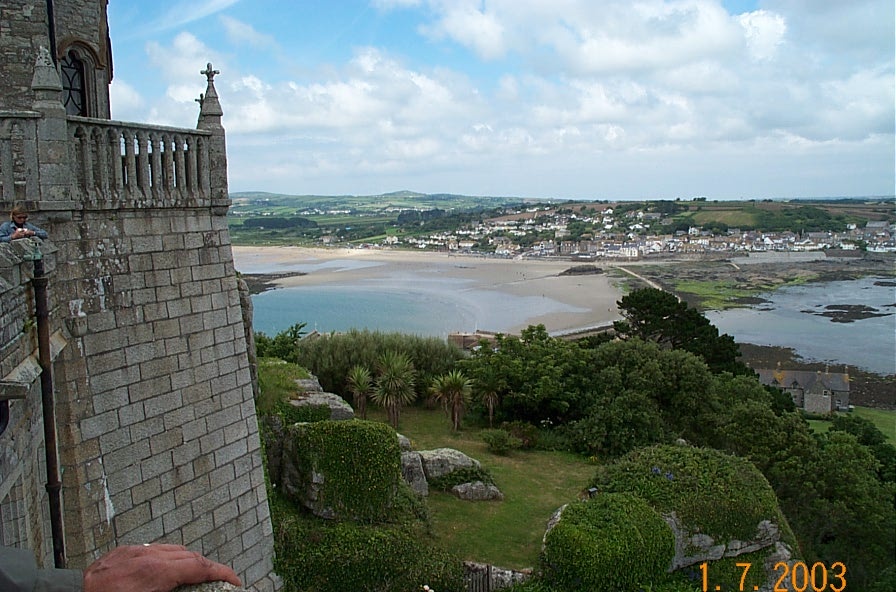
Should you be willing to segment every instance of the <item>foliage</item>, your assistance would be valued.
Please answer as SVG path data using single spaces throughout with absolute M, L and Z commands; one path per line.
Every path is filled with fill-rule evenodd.
M 644 288 L 629 293 L 617 303 L 624 320 L 614 322 L 614 329 L 621 338 L 628 339 L 636 337 L 646 341 L 654 341 L 662 346 L 685 350 L 702 357 L 713 372 L 727 372 L 752 375 L 753 371 L 737 360 L 740 354 L 736 344 L 730 334 L 719 335 L 718 329 L 702 314 L 672 294 L 652 288 Z
M 659 445 L 636 450 L 616 461 L 600 467 L 590 485 L 602 492 L 623 492 L 637 495 L 663 515 L 674 511 L 683 525 L 722 541 L 733 539 L 748 540 L 755 535 L 758 524 L 764 520 L 770 520 L 780 527 L 785 542 L 795 543 L 794 538 L 779 508 L 774 492 L 762 474 L 749 462 L 717 450 L 682 446 Z
M 294 440 L 295 464 L 308 468 L 300 478 L 308 480 L 314 472 L 325 475 L 325 481 L 320 485 L 319 500 L 325 506 L 333 509 L 338 516 L 351 517 L 361 521 L 382 521 L 387 517 L 395 497 L 400 475 L 400 450 L 394 431 L 381 423 L 358 420 L 346 421 L 326 421 L 290 426 L 289 433 Z M 309 484 L 303 483 L 299 486 L 304 490 Z
M 346 333 L 327 335 L 311 340 L 302 340 L 286 359 L 299 363 L 316 375 L 325 391 L 340 394 L 350 400 L 347 382 L 350 369 L 357 364 L 373 370 L 376 366 L 381 352 L 390 351 L 403 353 L 410 359 L 416 371 L 418 394 L 422 396 L 433 377 L 443 374 L 454 368 L 455 362 L 464 356 L 461 350 L 442 339 L 397 333 L 351 330 Z
M 495 347 L 482 347 L 469 358 L 458 363 L 464 372 L 476 382 L 487 376 L 492 389 L 497 389 L 499 404 L 495 409 L 495 417 L 505 421 L 518 420 L 536 423 L 546 420 L 556 423 L 563 423 L 580 417 L 585 408 L 591 376 L 588 360 L 589 352 L 573 343 L 550 337 L 542 324 L 524 329 L 519 337 L 499 335 Z
M 358 417 L 362 419 L 367 419 L 367 412 L 366 408 L 367 398 L 373 392 L 374 384 L 373 377 L 368 369 L 361 365 L 354 365 L 349 371 L 347 379 L 347 389 L 352 395 L 354 408 Z
M 289 404 L 289 402 L 280 402 L 277 406 L 275 414 L 280 416 L 283 420 L 284 424 L 288 424 L 314 422 L 329 420 L 331 416 L 331 411 L 329 407 L 325 405 L 307 405 L 297 406 Z
M 525 450 L 533 449 L 537 446 L 539 438 L 539 429 L 535 426 L 527 422 L 517 421 L 503 422 L 500 426 L 501 429 L 506 431 L 512 436 L 520 440 L 519 448 Z
M 305 333 L 304 329 L 306 325 L 304 322 L 295 324 L 271 338 L 265 334 L 260 332 L 255 332 L 256 353 L 257 357 L 270 357 L 295 362 L 293 352 L 299 342 Z
M 391 426 L 397 430 L 400 416 L 400 411 L 402 407 L 411 403 L 417 395 L 414 389 L 415 377 L 414 368 L 410 360 L 405 354 L 390 350 L 383 353 L 377 362 L 377 375 L 374 389 L 371 398 L 374 403 L 383 407 L 387 410 Z
M 487 445 L 490 452 L 500 455 L 506 455 L 512 450 L 522 447 L 522 440 L 513 436 L 507 431 L 503 429 L 488 429 L 480 432 L 480 436 Z
M 488 485 L 494 485 L 494 480 L 491 474 L 485 469 L 473 466 L 465 468 L 457 469 L 451 472 L 429 481 L 430 488 L 439 491 L 449 492 L 454 487 L 458 485 L 480 481 Z
M 246 229 L 261 229 L 268 228 L 275 229 L 298 228 L 318 228 L 317 222 L 301 217 L 266 217 L 264 218 L 248 218 L 243 221 L 243 227 Z
M 325 521 L 307 516 L 278 496 L 272 498 L 272 512 L 275 525 L 275 570 L 284 579 L 286 591 L 314 590 L 318 592 L 343 592 L 347 590 L 364 590 L 384 592 L 406 592 L 418 590 L 422 581 L 440 592 L 463 592 L 463 569 L 460 559 L 430 544 L 419 530 L 407 525 L 368 525 L 349 522 Z
M 435 378 L 430 388 L 433 400 L 443 405 L 450 413 L 452 426 L 455 431 L 459 430 L 462 417 L 471 400 L 472 384 L 470 380 L 466 378 L 460 370 L 454 369 Z
M 896 447 L 888 443 L 886 435 L 878 429 L 876 425 L 868 419 L 851 414 L 849 415 L 837 415 L 833 417 L 831 430 L 837 430 L 849 433 L 856 437 L 859 443 L 867 447 L 880 464 L 877 470 L 879 478 L 883 481 L 896 482 Z
M 290 364 L 276 358 L 258 358 L 259 395 L 256 403 L 257 411 L 261 416 L 276 413 L 282 403 L 293 397 L 299 391 L 295 380 L 309 378 L 309 373 L 303 368 L 295 364 Z
M 569 441 L 575 451 L 588 456 L 617 457 L 637 447 L 651 444 L 666 439 L 666 433 L 662 424 L 662 417 L 654 402 L 645 394 L 629 390 L 607 400 L 604 404 L 596 405 L 588 416 L 569 425 L 566 431 Z
M 877 471 L 879 464 L 868 447 L 861 445 L 852 434 L 837 430 L 818 436 L 812 434 L 806 420 L 796 413 L 776 414 L 757 398 L 733 404 L 717 417 L 715 445 L 749 459 L 763 472 L 779 498 L 781 507 L 796 535 L 806 560 L 826 562 L 843 561 L 850 567 L 850 588 L 861 590 L 871 582 L 896 553 L 896 509 L 892 503 L 896 490 L 896 485 L 880 481 Z
M 891 566 L 882 570 L 878 576 L 868 588 L 866 592 L 891 592 L 896 589 L 896 565 L 891 565 Z
M 662 579 L 674 555 L 674 537 L 664 520 L 642 499 L 626 493 L 606 493 L 584 502 L 568 504 L 558 524 L 546 534 L 542 563 L 543 578 L 557 588 L 568 591 L 587 591 L 602 590 L 635 591 L 654 579 Z

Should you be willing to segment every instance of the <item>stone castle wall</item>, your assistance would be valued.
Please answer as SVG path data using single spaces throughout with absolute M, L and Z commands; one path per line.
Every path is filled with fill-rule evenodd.
M 4 430 L 0 437 L 0 545 L 32 548 L 43 563 L 52 565 L 52 551 L 47 496 L 44 486 L 46 480 L 41 400 L 39 381 L 40 367 L 36 356 L 37 338 L 32 318 L 34 298 L 31 284 L 33 265 L 30 260 L 36 242 L 25 240 L 12 244 L 0 244 L 0 381 L 0 417 Z M 51 269 L 54 257 L 48 254 L 47 263 Z
M 41 46 L 49 48 L 47 17 L 47 3 L 30 0 L 4 0 L 0 5 L 0 59 L 4 65 L 0 69 L 0 88 L 3 88 L 1 109 L 29 109 L 34 98 L 30 87 L 35 53 Z M 107 0 L 54 0 L 54 9 L 57 58 L 70 48 L 77 47 L 88 61 L 91 72 L 88 78 L 91 115 L 106 118 L 110 116 L 109 98 L 106 88 L 112 77 L 111 51 L 107 21 Z
M 67 116 L 60 102 L 59 78 L 48 54 L 29 60 L 32 72 L 0 70 L 3 80 L 28 79 L 32 89 L 23 95 L 11 87 L 0 92 L 0 214 L 4 219 L 15 202 L 24 202 L 31 211 L 31 221 L 49 231 L 50 239 L 39 245 L 48 279 L 58 452 L 61 461 L 64 532 L 69 567 L 83 567 L 116 545 L 153 542 L 179 543 L 235 568 L 247 585 L 263 592 L 280 587 L 272 572 L 273 546 L 244 323 L 226 219 L 228 206 L 225 138 L 211 67 L 196 131 Z M 10 422 L 0 437 L 0 542 L 34 550 L 44 566 L 53 564 L 44 471 L 43 415 L 34 317 L 31 240 L 0 245 L 0 337 L 0 402 L 8 400 Z M 21 46 L 42 45 L 35 31 Z M 9 4 L 26 14 L 25 3 L 3 3 L 4 19 Z M 84 2 L 78 3 L 105 11 L 105 1 Z M 7 39 L 0 42 L 0 53 L 16 44 Z M 15 102 L 27 94 L 33 102 L 23 107 Z

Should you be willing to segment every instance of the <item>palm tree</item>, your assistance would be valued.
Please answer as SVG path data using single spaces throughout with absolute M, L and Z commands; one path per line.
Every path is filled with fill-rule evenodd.
M 354 406 L 359 417 L 363 419 L 367 418 L 366 406 L 367 400 L 367 396 L 371 394 L 374 386 L 373 382 L 373 378 L 369 370 L 365 367 L 361 365 L 355 365 L 349 371 L 347 378 L 347 385 L 350 392 L 352 393 Z
M 460 370 L 455 369 L 438 377 L 434 380 L 430 390 L 434 399 L 441 402 L 450 412 L 452 424 L 454 431 L 459 431 L 462 416 L 471 400 L 472 384 L 463 374 Z
M 473 383 L 478 399 L 485 405 L 488 411 L 489 423 L 489 428 L 493 428 L 493 422 L 494 412 L 500 401 L 500 394 L 504 386 L 504 382 L 500 375 L 490 366 L 482 366 L 476 374 Z
M 412 364 L 407 355 L 394 351 L 385 351 L 378 361 L 378 374 L 375 388 L 370 396 L 373 402 L 385 408 L 388 414 L 390 424 L 397 430 L 401 407 L 412 402 L 417 394 L 414 389 L 415 381 L 415 372 Z

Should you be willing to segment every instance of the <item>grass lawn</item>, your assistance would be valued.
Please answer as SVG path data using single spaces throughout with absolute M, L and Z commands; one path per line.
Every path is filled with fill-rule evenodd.
M 478 437 L 478 429 L 469 428 L 456 433 L 451 432 L 449 421 L 441 410 L 407 408 L 402 411 L 399 432 L 410 438 L 415 451 L 443 447 L 454 448 L 478 460 L 491 474 L 506 498 L 501 502 L 466 502 L 441 492 L 431 492 L 427 502 L 430 509 L 434 536 L 442 546 L 464 558 L 509 568 L 519 569 L 536 566 L 547 521 L 555 510 L 565 503 L 575 500 L 595 471 L 595 467 L 582 458 L 568 453 L 532 451 L 516 451 L 507 456 L 499 456 L 489 453 L 486 446 Z M 385 412 L 375 408 L 369 415 L 370 419 L 386 422 Z
M 889 443 L 896 446 L 896 411 L 857 406 L 852 413 L 865 419 L 872 421 L 879 430 L 886 436 Z M 824 433 L 828 431 L 832 425 L 830 421 L 820 420 L 808 420 L 809 423 L 813 430 L 819 433 Z
M 896 411 L 856 406 L 853 412 L 857 415 L 873 422 L 877 427 L 887 438 L 889 443 L 896 446 Z

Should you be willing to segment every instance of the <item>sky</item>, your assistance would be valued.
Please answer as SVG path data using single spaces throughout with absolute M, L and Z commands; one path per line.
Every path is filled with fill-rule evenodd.
M 323 195 L 374 195 L 394 191 L 567 199 L 737 199 L 893 195 L 896 176 L 896 74 L 894 68 L 894 1 L 888 0 L 158 0 L 111 0 L 108 9 L 114 60 L 113 119 L 195 128 L 207 61 L 221 72 L 215 79 L 227 135 L 230 190 Z

